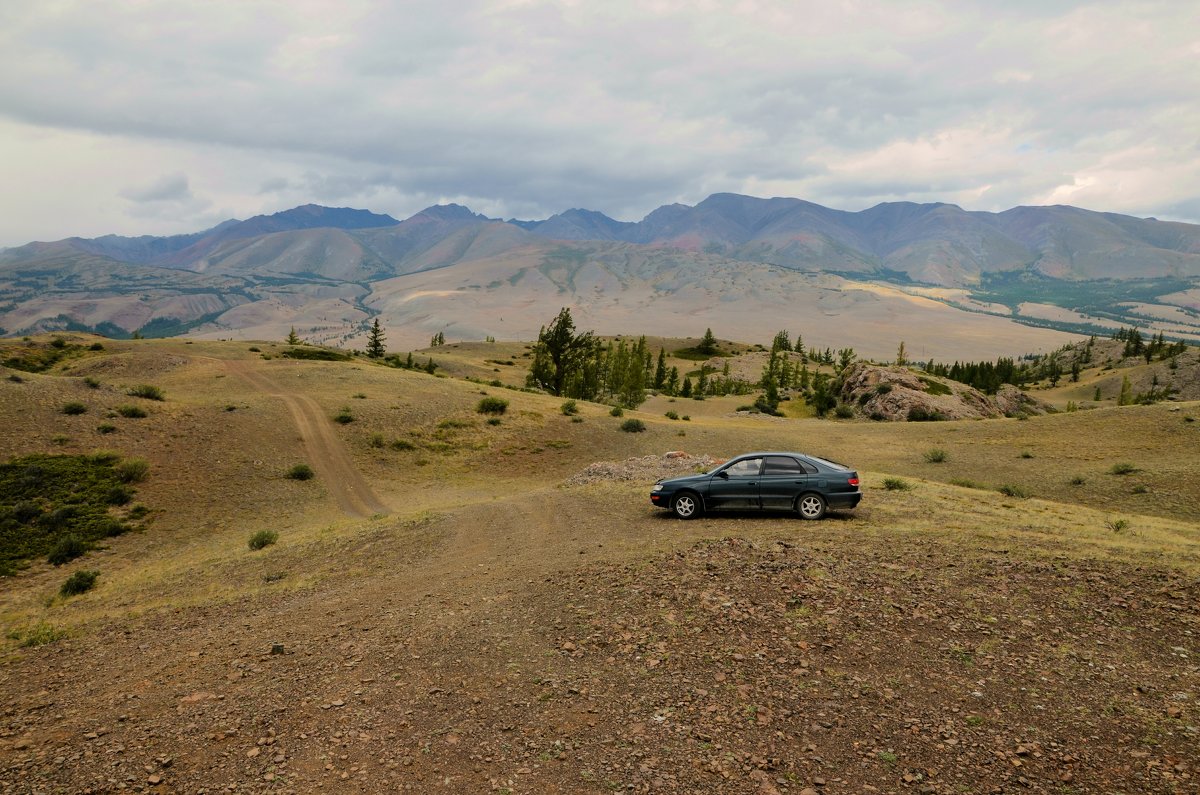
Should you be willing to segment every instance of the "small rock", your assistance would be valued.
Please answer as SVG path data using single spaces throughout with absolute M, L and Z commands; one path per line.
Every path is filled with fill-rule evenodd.
M 147 783 L 152 786 L 156 786 L 162 783 L 162 777 L 156 774 L 151 774 L 147 779 Z
M 257 758 L 260 754 L 260 748 L 256 747 L 252 748 L 245 753 L 248 758 Z

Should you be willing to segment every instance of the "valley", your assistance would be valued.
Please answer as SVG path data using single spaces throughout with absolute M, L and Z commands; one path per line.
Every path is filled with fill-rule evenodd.
M 1058 408 L 1103 393 L 1095 408 L 1005 419 L 910 423 L 746 414 L 743 395 L 695 400 L 659 395 L 615 418 L 607 405 L 578 401 L 577 414 L 561 411 L 562 399 L 518 390 L 528 366 L 523 343 L 454 343 L 417 352 L 438 359 L 436 375 L 387 367 L 363 357 L 327 362 L 284 359 L 280 342 L 179 339 L 122 341 L 67 334 L 64 356 L 42 372 L 0 368 L 0 455 L 86 455 L 101 447 L 149 462 L 134 499 L 148 510 L 140 526 L 61 568 L 39 561 L 0 583 L 0 621 L 6 635 L 0 678 L 6 704 L 0 751 L 3 791 L 378 791 L 847 793 L 852 792 L 1186 792 L 1196 788 L 1200 573 L 1200 404 L 1193 395 L 1150 405 L 1115 406 L 1113 378 L 1145 383 L 1167 363 L 1112 359 L 1103 340 L 1077 382 L 1036 383 L 1030 393 Z M 595 462 L 613 462 L 613 473 L 676 449 L 720 459 L 751 449 L 798 449 L 852 464 L 865 479 L 863 505 L 820 522 L 740 513 L 680 522 L 649 505 L 648 483 L 615 476 L 568 482 Z M 96 587 L 77 597 L 56 596 L 64 577 L 78 568 L 99 571 Z M 761 367 L 764 350 L 725 343 L 749 374 Z M 54 350 L 47 337 L 0 343 L 1 362 L 24 344 Z M 483 397 L 508 401 L 501 415 L 479 413 Z M 140 384 L 158 387 L 164 401 L 130 397 Z M 255 552 L 246 540 L 264 530 L 278 540 Z M 312 480 L 287 477 L 298 463 L 311 464 Z M 146 416 L 128 418 L 115 410 L 133 400 Z M 646 431 L 626 434 L 620 424 L 636 417 Z M 696 341 L 650 340 L 673 351 Z M 1173 372 L 1192 373 L 1193 348 Z

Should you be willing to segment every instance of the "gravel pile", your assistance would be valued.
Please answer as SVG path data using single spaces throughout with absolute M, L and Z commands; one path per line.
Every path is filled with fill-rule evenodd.
M 708 455 L 694 456 L 681 451 L 673 451 L 664 454 L 630 458 L 619 462 L 595 462 L 565 481 L 565 485 L 572 486 L 585 485 L 600 482 L 631 482 L 638 481 L 653 482 L 660 478 L 680 476 L 700 472 L 722 462 Z

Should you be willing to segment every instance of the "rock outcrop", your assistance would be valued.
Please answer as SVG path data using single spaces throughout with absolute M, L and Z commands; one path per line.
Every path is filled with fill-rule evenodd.
M 952 380 L 915 372 L 907 368 L 859 363 L 848 368 L 844 375 L 840 396 L 843 403 L 851 406 L 861 415 L 875 420 L 906 421 L 994 418 L 1045 413 L 1051 407 L 1011 385 L 1004 385 L 995 396 L 988 396 L 972 387 Z

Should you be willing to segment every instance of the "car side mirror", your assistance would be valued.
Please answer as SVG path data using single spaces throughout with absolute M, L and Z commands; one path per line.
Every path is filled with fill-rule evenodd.
M 717 477 L 721 478 L 722 479 L 728 479 L 729 475 L 727 471 L 722 471 L 718 473 L 717 472 Z

